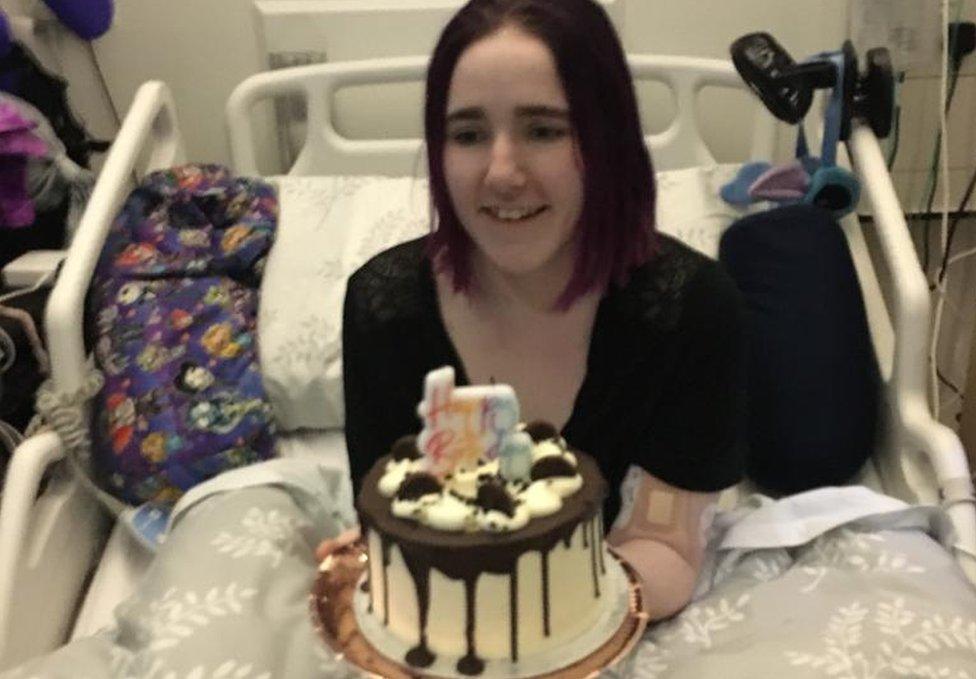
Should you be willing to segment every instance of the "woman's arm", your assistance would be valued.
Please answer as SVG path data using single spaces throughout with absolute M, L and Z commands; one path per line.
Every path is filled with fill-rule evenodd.
M 706 263 L 686 286 L 681 322 L 674 335 L 677 350 L 671 358 L 671 372 L 661 398 L 647 418 L 644 433 L 634 444 L 631 461 L 640 475 L 630 515 L 617 522 L 607 537 L 608 544 L 630 562 L 641 576 L 646 604 L 653 620 L 676 614 L 690 601 L 702 565 L 708 532 L 720 490 L 738 482 L 742 475 L 745 452 L 743 432 L 745 416 L 745 387 L 742 301 L 732 281 L 717 263 Z
M 635 569 L 641 580 L 645 606 L 652 620 L 666 618 L 680 611 L 689 603 L 702 565 L 707 538 L 707 534 L 718 498 L 718 493 L 702 493 L 687 491 L 670 485 L 641 470 L 641 478 L 628 519 L 623 525 L 612 529 L 607 537 L 608 545 Z

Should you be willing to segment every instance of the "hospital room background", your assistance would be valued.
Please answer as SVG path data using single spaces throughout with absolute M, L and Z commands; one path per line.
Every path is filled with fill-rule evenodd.
M 224 102 L 235 85 L 252 73 L 283 66 L 425 53 L 430 48 L 434 29 L 456 3 L 406 0 L 302 0 L 286 1 L 208 0 L 205 10 L 190 0 L 161 3 L 116 2 L 110 30 L 88 43 L 55 19 L 39 0 L 2 0 L 14 33 L 49 71 L 65 79 L 70 106 L 94 139 L 112 140 L 138 86 L 148 79 L 162 79 L 174 91 L 189 160 L 228 163 L 230 158 L 223 115 Z M 796 57 L 832 48 L 850 36 L 858 48 L 888 45 L 903 79 L 898 88 L 899 119 L 891 173 L 921 253 L 921 237 L 928 232 L 932 262 L 939 244 L 939 230 L 933 216 L 941 207 L 943 174 L 935 156 L 940 125 L 939 0 L 820 0 L 816 2 L 744 0 L 728 3 L 715 0 L 616 0 L 607 3 L 628 52 L 726 58 L 733 39 L 756 29 L 767 30 Z M 957 428 L 962 414 L 974 316 L 965 294 L 976 282 L 976 259 L 967 257 L 952 266 L 938 347 L 940 420 Z M 420 84 L 342 92 L 337 103 L 339 129 L 349 137 L 397 138 L 419 133 Z M 957 73 L 948 65 L 954 86 L 948 114 L 949 211 L 957 212 L 976 162 L 976 57 L 963 58 Z M 704 132 L 720 162 L 747 160 L 750 139 L 731 132 L 747 111 L 747 95 L 707 89 Z M 261 170 L 268 173 L 293 161 L 295 126 L 273 126 L 270 119 L 293 121 L 302 117 L 294 102 L 283 101 L 267 119 L 266 143 L 257 150 Z M 664 129 L 675 107 L 662 84 L 638 84 L 644 123 L 649 132 Z M 966 216 L 953 240 L 953 251 L 960 254 L 976 246 L 976 230 Z M 952 21 L 972 21 L 976 15 L 974 0 L 953 0 L 948 10 Z M 401 31 L 399 17 L 427 9 L 428 17 L 413 31 Z M 355 117 L 343 114 L 369 99 L 376 103 Z M 787 155 L 793 150 L 783 131 L 778 153 Z M 975 199 L 971 195 L 964 211 L 972 211 Z
M 894 69 L 896 104 L 892 132 L 880 143 L 920 266 L 930 286 L 930 344 L 925 357 L 928 406 L 935 419 L 958 434 L 972 469 L 976 469 L 976 141 L 976 57 L 970 55 L 976 0 L 637 0 L 602 0 L 629 53 L 729 59 L 729 46 L 739 37 L 755 31 L 767 31 L 797 59 L 836 48 L 849 39 L 860 54 L 880 45 L 889 48 Z M 301 65 L 429 54 L 439 27 L 462 2 L 458 0 L 125 0 L 92 4 L 111 9 L 93 20 L 66 1 L 0 0 L 5 22 L 2 46 L 18 45 L 38 69 L 66 86 L 58 132 L 71 127 L 95 181 L 142 84 L 162 80 L 173 94 L 186 161 L 234 166 L 224 107 L 235 86 L 256 73 Z M 350 139 L 396 139 L 420 136 L 422 92 L 420 83 L 355 86 L 336 93 L 333 112 L 337 132 Z M 756 99 L 750 92 L 705 87 L 698 95 L 701 135 L 720 165 L 752 161 L 753 140 L 745 133 Z M 305 132 L 306 107 L 300 98 L 284 96 L 254 108 L 254 155 L 260 175 L 282 175 L 297 159 Z M 60 243 L 41 236 L 39 248 L 0 238 L 4 276 L 0 296 L 45 279 L 44 292 L 71 236 L 72 227 L 38 222 L 35 228 L 54 228 Z M 672 92 L 659 82 L 636 83 L 645 132 L 665 131 L 677 111 Z M 24 439 L 25 422 L 5 423 L 0 431 L 0 468 L 5 468 L 14 447 Z M 770 161 L 786 161 L 793 155 L 793 131 L 779 124 Z M 41 645 L 28 654 L 4 649 L 0 628 L 0 670 L 50 648 Z M 21 407 L 31 399 L 0 373 L 0 400 L 18 396 Z M 864 224 L 872 220 L 864 200 L 855 212 Z M 41 307 L 28 308 L 41 330 Z M 76 222 L 84 207 L 83 196 L 73 208 Z M 946 34 L 955 39 L 944 48 Z

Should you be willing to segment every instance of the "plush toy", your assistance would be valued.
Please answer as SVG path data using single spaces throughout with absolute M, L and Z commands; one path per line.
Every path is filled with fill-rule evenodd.
M 10 28 L 7 18 L 4 12 L 0 11 L 0 58 L 5 57 L 10 51 L 12 46 Z
M 852 173 L 836 165 L 836 148 L 842 135 L 843 117 L 843 97 L 845 82 L 845 58 L 843 52 L 825 52 L 812 57 L 813 61 L 823 61 L 832 65 L 835 75 L 831 96 L 825 114 L 825 124 L 820 157 L 813 157 L 808 150 L 801 117 L 799 121 L 795 158 L 788 163 L 776 165 L 761 161 L 748 163 L 742 167 L 736 177 L 721 189 L 721 197 L 730 204 L 742 206 L 759 201 L 768 201 L 780 204 L 807 203 L 823 207 L 831 211 L 836 219 L 842 217 L 855 209 L 860 195 L 859 181 Z
M 92 40 L 104 34 L 109 28 L 112 21 L 114 9 L 112 0 L 44 0 L 45 4 L 50 8 L 62 23 L 84 40 Z

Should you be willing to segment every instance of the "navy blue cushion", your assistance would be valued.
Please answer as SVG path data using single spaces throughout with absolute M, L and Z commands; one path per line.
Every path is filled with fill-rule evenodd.
M 734 223 L 721 238 L 720 258 L 743 294 L 747 309 L 749 407 L 748 426 L 749 454 L 746 474 L 763 489 L 775 493 L 791 493 L 848 482 L 872 454 L 878 414 L 879 376 L 860 289 L 848 246 L 840 228 L 827 209 L 800 203 L 748 216 Z

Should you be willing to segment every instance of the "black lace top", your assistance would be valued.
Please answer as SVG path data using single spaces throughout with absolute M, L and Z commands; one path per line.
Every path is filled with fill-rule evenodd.
M 744 358 L 742 344 L 742 304 L 736 287 L 718 263 L 663 235 L 659 255 L 635 271 L 625 288 L 611 288 L 599 304 L 591 339 L 585 377 L 562 435 L 571 445 L 594 456 L 613 490 L 619 488 L 630 465 L 638 465 L 663 481 L 683 489 L 706 492 L 725 488 L 739 481 L 743 466 Z M 344 305 L 343 331 L 346 422 L 345 430 L 355 490 L 376 459 L 387 453 L 394 439 L 420 430 L 417 409 L 427 371 L 446 365 L 454 366 L 458 386 L 468 384 L 466 373 L 440 317 L 433 274 L 421 238 L 392 248 L 374 257 L 350 277 Z M 604 513 L 608 526 L 620 508 L 619 493 L 612 491 Z

